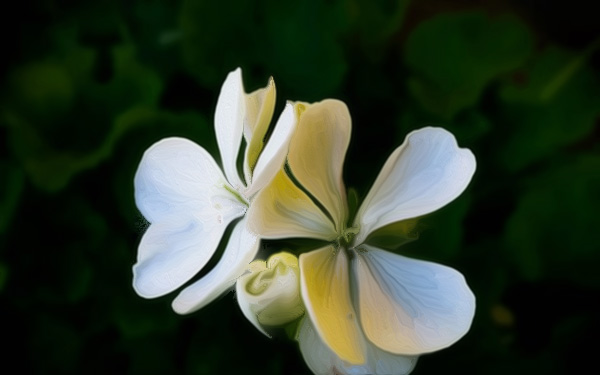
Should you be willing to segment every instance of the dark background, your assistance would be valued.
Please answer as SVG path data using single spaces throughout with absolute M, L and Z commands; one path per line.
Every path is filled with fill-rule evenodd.
M 263 87 L 272 74 L 277 86 L 276 117 L 287 100 L 316 101 L 331 97 L 345 100 L 353 117 L 353 137 L 345 167 L 345 182 L 363 198 L 386 158 L 410 130 L 429 125 L 443 126 L 455 134 L 461 146 L 470 148 L 477 157 L 478 169 L 468 190 L 449 206 L 420 220 L 420 239 L 398 249 L 402 254 L 450 265 L 463 273 L 478 299 L 477 311 L 471 331 L 453 347 L 421 358 L 413 374 L 550 374 L 585 373 L 588 365 L 595 369 L 600 325 L 600 251 L 600 153 L 599 15 L 583 1 L 379 1 L 357 0 L 295 1 L 258 0 L 246 2 L 212 1 L 17 1 L 0 13 L 2 45 L 0 103 L 0 325 L 5 349 L 1 354 L 4 370 L 13 364 L 22 374 L 309 374 L 295 343 L 282 336 L 269 341 L 244 319 L 232 294 L 189 316 L 179 317 L 169 308 L 173 295 L 146 301 L 133 293 L 131 269 L 145 224 L 134 204 L 132 177 L 144 150 L 163 136 L 189 137 L 217 156 L 213 126 L 213 114 L 220 86 L 228 72 L 241 65 L 247 90 Z

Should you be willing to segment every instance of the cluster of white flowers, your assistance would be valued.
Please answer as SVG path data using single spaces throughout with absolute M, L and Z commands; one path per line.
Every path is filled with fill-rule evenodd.
M 350 217 L 342 171 L 351 133 L 351 119 L 346 105 L 336 99 L 315 103 L 288 102 L 266 143 L 265 139 L 274 110 L 275 88 L 272 79 L 267 87 L 248 94 L 244 92 L 241 70 L 229 73 L 220 94 L 215 114 L 215 129 L 224 172 L 203 148 L 186 139 L 170 138 L 159 141 L 145 152 L 135 177 L 135 195 L 137 206 L 150 224 L 140 243 L 137 262 L 134 266 L 134 288 L 141 297 L 151 298 L 161 296 L 181 287 L 197 274 L 213 256 L 228 226 L 234 226 L 219 263 L 203 277 L 183 289 L 173 302 L 174 311 L 183 314 L 198 310 L 234 286 L 242 313 L 262 332 L 268 336 L 268 328 L 296 321 L 299 325 L 297 338 L 305 361 L 315 374 L 407 374 L 411 372 L 419 355 L 445 348 L 460 339 L 470 328 L 475 308 L 475 300 L 462 275 L 452 268 L 429 262 L 407 258 L 369 245 L 370 234 L 391 224 L 425 215 L 441 208 L 461 194 L 471 180 L 476 165 L 474 156 L 469 150 L 459 148 L 453 135 L 443 129 L 427 127 L 410 133 L 403 144 L 391 154 L 354 217 Z M 323 246 L 296 256 L 286 252 L 271 255 L 267 261 L 255 260 L 261 239 L 309 238 L 323 240 Z M 238 154 L 243 147 L 242 137 L 245 141 L 242 170 L 238 174 Z

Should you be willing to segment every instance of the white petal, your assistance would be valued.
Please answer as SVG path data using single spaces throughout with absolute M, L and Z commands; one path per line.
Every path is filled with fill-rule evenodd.
M 274 112 L 276 92 L 275 87 L 274 80 L 270 77 L 267 87 L 259 89 L 249 94 L 245 94 L 245 103 L 246 113 L 244 121 L 244 136 L 247 144 L 244 162 L 244 170 L 247 186 L 252 179 L 252 172 L 255 167 L 259 156 L 263 148 L 265 136 L 269 127 Z
M 348 258 L 344 249 L 336 249 L 332 245 L 300 255 L 301 287 L 301 291 L 307 314 L 320 337 L 333 352 L 343 360 L 353 364 L 364 364 L 366 360 L 364 344 L 351 298 L 350 289 L 350 280 Z
M 246 197 L 251 197 L 273 179 L 276 174 L 282 167 L 287 155 L 289 143 L 297 124 L 297 118 L 295 114 L 294 107 L 291 103 L 288 103 L 281 115 L 269 139 L 260 156 L 253 172 L 251 184 L 245 194 Z
M 247 269 L 251 272 L 239 278 L 236 284 L 236 295 L 240 308 L 248 320 L 261 332 L 270 337 L 262 327 L 267 326 L 276 326 L 288 323 L 302 316 L 304 312 L 304 308 L 300 294 L 300 279 L 298 263 L 298 258 L 288 252 L 280 252 L 270 256 L 267 262 L 259 260 L 252 262 Z
M 151 222 L 139 245 L 137 263 L 133 266 L 134 280 L 134 288 L 139 295 L 148 298 L 161 296 L 179 287 L 200 270 L 208 261 L 214 252 L 227 225 L 245 212 L 245 206 L 236 199 L 225 187 L 227 183 L 214 161 L 206 151 L 191 141 L 179 138 L 168 138 L 157 143 L 148 149 L 143 157 L 135 177 L 135 196 L 138 207 L 146 219 Z
M 408 258 L 365 245 L 357 252 L 352 264 L 357 282 L 360 320 L 367 339 L 382 349 L 397 354 L 414 355 L 435 351 L 449 346 L 461 338 L 469 329 L 475 312 L 475 299 L 464 278 L 458 271 L 442 265 Z
M 452 201 L 462 193 L 472 178 L 476 165 L 475 159 L 470 150 L 459 148 L 453 135 L 444 129 L 427 127 L 410 133 L 403 144 L 391 154 L 357 213 L 355 224 L 360 226 L 360 231 L 355 240 L 356 245 L 362 243 L 371 232 L 393 222 L 425 215 L 439 209 Z
M 312 372 L 319 375 L 333 374 L 346 375 L 405 375 L 410 373 L 416 364 L 418 357 L 412 356 L 395 355 L 384 351 L 369 343 L 365 343 L 367 350 L 367 359 L 365 363 L 361 365 L 352 365 L 341 360 L 320 338 L 309 319 L 305 318 L 301 324 L 298 339 L 301 352 L 305 361 Z
M 240 189 L 244 187 L 237 170 L 237 158 L 241 144 L 245 111 L 245 95 L 241 73 L 241 69 L 239 68 L 229 73 L 222 87 L 217 103 L 215 115 L 215 128 L 216 136 L 225 174 L 228 180 L 236 189 Z
M 143 237 L 138 248 L 138 259 L 133 268 L 134 279 L 133 286 L 136 292 L 141 296 L 147 298 L 155 298 L 168 293 L 181 286 L 198 272 L 208 261 L 216 249 L 226 226 L 222 225 L 205 226 L 199 221 L 189 217 L 176 216 L 150 225 Z
M 293 183 L 283 170 L 280 170 L 270 184 L 261 190 L 252 201 L 247 214 L 249 228 L 263 238 L 276 239 L 295 237 L 300 238 L 311 238 L 327 240 L 334 240 L 337 236 L 332 222 L 313 202 L 308 196 Z
M 301 185 L 321 203 L 333 218 L 337 233 L 341 233 L 347 217 L 346 194 L 342 176 L 344 158 L 350 141 L 351 125 L 351 118 L 347 107 L 343 102 L 336 100 L 325 100 L 321 102 L 305 106 L 306 110 L 302 111 L 302 104 L 298 108 L 300 113 L 298 126 L 289 146 L 288 162 L 293 175 Z
M 152 223 L 166 216 L 186 215 L 194 212 L 203 211 L 211 206 L 211 191 L 219 193 L 228 185 L 222 173 L 214 160 L 206 150 L 189 140 L 181 138 L 166 138 L 151 146 L 144 154 L 134 178 L 135 198 L 137 206 L 145 218 Z
M 215 267 L 207 274 L 199 280 L 186 288 L 176 297 L 172 304 L 173 309 L 180 314 L 185 314 L 193 312 L 200 309 L 208 304 L 225 292 L 232 288 L 237 278 L 241 276 L 250 262 L 255 258 L 259 245 L 259 239 L 253 234 L 246 229 L 246 220 L 242 219 L 234 228 L 232 232 L 222 257 Z

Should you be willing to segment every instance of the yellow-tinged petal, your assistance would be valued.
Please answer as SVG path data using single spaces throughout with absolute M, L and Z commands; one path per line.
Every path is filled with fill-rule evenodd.
M 267 86 L 246 95 L 245 99 L 246 105 L 246 113 L 244 125 L 244 134 L 247 144 L 245 160 L 244 166 L 247 184 L 251 179 L 251 174 L 256 164 L 264 145 L 264 139 L 268 129 L 274 112 L 276 93 L 274 81 L 271 77 Z
M 331 221 L 313 202 L 305 193 L 294 184 L 284 171 L 280 170 L 271 183 L 261 190 L 254 199 L 247 213 L 249 229 L 264 238 L 275 239 L 294 237 L 299 238 L 315 238 L 330 241 L 338 237 Z
M 341 360 L 322 340 L 316 332 L 309 318 L 305 317 L 300 324 L 299 333 L 297 338 L 301 352 L 309 368 L 316 374 L 357 375 L 405 375 L 410 374 L 416 364 L 418 356 L 411 356 L 397 355 L 383 351 L 371 343 L 365 341 L 365 345 L 367 352 L 365 364 L 353 365 Z
M 344 158 L 350 141 L 351 125 L 351 118 L 347 107 L 343 102 L 336 100 L 325 100 L 318 103 L 307 105 L 303 112 L 299 107 L 300 118 L 296 131 L 291 141 L 288 156 L 288 162 L 292 172 L 297 181 L 321 203 L 333 218 L 337 232 L 341 233 L 347 217 L 346 195 L 342 175 Z
M 355 365 L 365 363 L 365 349 L 355 311 L 352 304 L 350 292 L 348 258 L 344 249 L 336 250 L 332 245 L 300 255 L 301 291 L 308 315 L 322 340 L 338 357 L 347 362 Z
M 243 192 L 244 196 L 250 199 L 267 184 L 268 184 L 283 166 L 287 156 L 289 144 L 297 124 L 296 112 L 293 104 L 288 102 L 280 116 L 270 136 L 268 141 L 260 153 L 259 159 L 254 167 L 250 181 L 247 189 Z

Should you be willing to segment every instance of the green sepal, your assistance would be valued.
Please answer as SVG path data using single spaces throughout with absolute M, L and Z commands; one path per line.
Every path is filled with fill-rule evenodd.
M 394 250 L 403 245 L 419 238 L 419 224 L 418 226 L 419 217 L 400 221 L 388 225 L 378 229 L 369 235 L 369 236 L 365 242 L 371 245 L 388 250 Z

